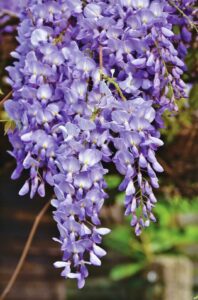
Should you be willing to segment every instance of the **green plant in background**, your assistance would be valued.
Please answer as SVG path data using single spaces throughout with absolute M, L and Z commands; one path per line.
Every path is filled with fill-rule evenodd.
M 155 213 L 159 221 L 143 232 L 140 237 L 136 237 L 133 232 L 129 227 L 127 221 L 121 225 L 116 225 L 109 237 L 105 241 L 106 245 L 111 249 L 125 258 L 126 258 L 127 263 L 119 264 L 112 268 L 110 275 L 111 279 L 116 280 L 121 280 L 136 274 L 150 265 L 158 255 L 166 254 L 167 255 L 186 254 L 186 248 L 197 243 L 198 239 L 197 222 L 198 220 L 196 216 L 198 212 L 198 198 L 194 198 L 191 202 L 187 199 L 179 197 L 174 197 L 171 199 L 161 199 L 158 204 L 155 210 Z M 114 177 L 108 176 L 109 189 L 113 189 L 115 185 Z M 116 196 L 115 205 L 121 205 L 124 195 L 120 194 Z M 115 182 L 119 182 L 119 178 L 117 178 Z
M 198 91 L 198 84 L 194 84 L 189 86 L 190 91 L 189 92 L 189 99 L 185 99 L 183 98 L 177 101 L 178 108 L 180 112 L 180 113 L 171 114 L 171 117 L 169 112 L 165 112 L 164 115 L 165 124 L 165 128 L 161 130 L 161 132 L 165 138 L 167 143 L 172 142 L 173 142 L 175 137 L 181 132 L 181 128 L 188 127 L 192 126 L 193 121 L 198 115 L 198 103 L 197 99 Z
M 192 108 L 197 115 L 198 111 L 197 113 L 198 108 L 198 100 L 197 102 L 198 98 L 198 83 L 197 83 L 195 84 L 194 84 L 190 92 L 189 103 Z M 198 51 L 197 52 L 198 54 Z
M 173 142 L 175 137 L 178 135 L 181 130 L 182 127 L 189 127 L 192 123 L 192 115 L 193 107 L 187 99 L 181 98 L 183 99 L 178 100 L 177 103 L 180 113 L 181 114 L 175 113 L 174 115 L 169 113 L 170 112 L 165 112 L 163 117 L 165 122 L 165 128 L 161 130 L 161 132 L 165 138 L 167 143 Z

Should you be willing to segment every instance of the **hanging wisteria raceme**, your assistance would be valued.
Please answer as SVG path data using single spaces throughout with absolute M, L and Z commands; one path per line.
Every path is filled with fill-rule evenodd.
M 184 63 L 179 57 L 177 48 L 174 44 L 174 38 L 173 25 L 167 20 L 170 16 L 171 6 L 164 1 L 123 1 L 106 3 L 101 0 L 87 5 L 84 9 L 84 19 L 81 14 L 77 20 L 78 28 L 76 39 L 80 44 L 83 51 L 91 51 L 91 55 L 97 60 L 99 56 L 100 73 L 103 80 L 109 85 L 113 96 L 121 103 L 119 108 L 112 103 L 107 106 L 112 112 L 110 118 L 107 113 L 105 120 L 113 133 L 111 140 L 118 151 L 113 159 L 117 169 L 126 177 L 120 187 L 121 190 L 126 190 L 126 214 L 132 214 L 132 224 L 135 228 L 136 234 L 140 234 L 142 227 L 148 226 L 151 220 L 156 220 L 151 210 L 156 201 L 151 187 L 158 188 L 158 181 L 155 173 L 164 171 L 155 158 L 155 152 L 163 143 L 159 139 L 160 135 L 158 129 L 163 126 L 162 115 L 165 110 L 177 110 L 176 100 L 185 97 L 185 85 L 181 78 L 185 67 Z M 133 166 L 130 172 L 124 171 L 124 165 L 128 164 Z M 172 13 L 175 14 L 175 6 Z M 136 106 L 136 101 L 140 104 Z
M 173 6 L 170 1 L 128 0 L 97 1 L 63 0 L 55 1 L 29 0 L 22 2 L 18 37 L 19 47 L 11 54 L 16 60 L 13 67 L 7 67 L 10 77 L 9 82 L 13 88 L 12 99 L 6 102 L 5 107 L 9 115 L 16 122 L 16 128 L 13 132 L 9 131 L 9 138 L 13 148 L 11 154 L 16 160 L 17 166 L 12 175 L 12 179 L 17 179 L 24 169 L 29 171 L 29 176 L 18 194 L 24 195 L 30 192 L 31 199 L 37 193 L 44 198 L 46 183 L 53 187 L 55 196 L 51 203 L 55 207 L 54 215 L 60 234 L 58 241 L 63 252 L 62 261 L 56 262 L 54 267 L 63 267 L 62 276 L 77 279 L 79 288 L 83 288 L 88 272 L 87 266 L 92 265 L 100 266 L 101 262 L 100 258 L 107 253 L 98 245 L 102 243 L 102 236 L 109 233 L 109 229 L 101 227 L 99 214 L 106 197 L 104 175 L 108 172 L 103 166 L 110 162 L 114 163 L 119 173 L 124 177 L 119 189 L 126 194 L 125 202 L 126 214 L 132 217 L 131 223 L 137 235 L 155 219 L 152 209 L 157 201 L 152 188 L 158 188 L 158 179 L 156 173 L 163 171 L 155 156 L 156 151 L 163 143 L 160 138 L 159 129 L 164 126 L 162 116 L 165 110 L 173 111 L 177 109 L 176 100 L 185 97 L 185 85 L 181 78 L 186 66 L 183 61 L 191 36 L 188 28 L 193 20 L 191 16 L 193 1 L 182 1 Z M 176 25 L 181 30 L 179 34 L 174 32 Z
M 22 196 L 30 190 L 30 196 L 33 197 L 37 190 L 41 197 L 45 195 L 45 181 L 54 186 L 56 198 L 51 202 L 56 208 L 54 215 L 60 234 L 60 241 L 63 252 L 63 263 L 58 262 L 54 266 L 64 266 L 62 275 L 67 278 L 77 278 L 79 287 L 84 286 L 84 280 L 88 275 L 86 265 L 101 265 L 100 258 L 105 255 L 105 251 L 97 245 L 101 243 L 101 236 L 108 233 L 108 229 L 100 227 L 99 213 L 106 196 L 104 191 L 105 183 L 103 177 L 106 171 L 101 164 L 101 160 L 109 161 L 110 152 L 107 145 L 108 139 L 108 131 L 97 118 L 96 105 L 101 96 L 99 81 L 95 86 L 95 96 L 92 90 L 91 97 L 88 93 L 89 86 L 88 81 L 95 68 L 95 62 L 78 49 L 77 44 L 71 40 L 71 19 L 63 25 L 62 29 L 57 31 L 51 27 L 45 28 L 36 28 L 30 24 L 33 17 L 40 21 L 37 11 L 33 7 L 31 18 L 25 18 L 19 29 L 19 38 L 21 45 L 13 55 L 18 58 L 20 52 L 20 59 L 13 68 L 8 68 L 9 70 L 14 90 L 14 101 L 10 100 L 5 104 L 7 110 L 18 126 L 13 134 L 10 133 L 10 140 L 14 147 L 13 153 L 18 163 L 17 167 L 13 174 L 13 178 L 17 178 L 23 169 L 30 169 L 30 177 L 19 192 Z M 67 30 L 66 40 L 62 46 L 62 33 Z M 53 35 L 52 40 L 48 41 L 48 30 Z M 62 21 L 66 16 L 62 13 L 57 17 Z M 47 7 L 40 5 L 40 12 Z M 44 16 L 48 21 L 49 12 Z M 89 98 L 86 104 L 85 97 Z
M 54 213 L 54 218 L 57 223 L 60 233 L 60 237 L 59 241 L 63 252 L 63 261 L 55 263 L 55 267 L 64 267 L 62 274 L 65 278 L 77 278 L 79 288 L 84 286 L 85 279 L 88 275 L 87 265 L 101 266 L 100 257 L 104 256 L 106 253 L 102 248 L 97 245 L 101 243 L 101 236 L 105 234 L 109 233 L 109 229 L 100 227 L 99 213 L 102 206 L 107 195 L 104 191 L 105 184 L 103 176 L 106 172 L 101 163 L 103 152 L 96 148 L 97 144 L 101 149 L 101 144 L 106 142 L 107 132 L 103 131 L 95 126 L 94 122 L 81 118 L 77 113 L 72 123 L 67 121 L 66 126 L 61 126 L 60 129 L 63 133 L 65 139 L 58 152 L 56 162 L 59 169 L 60 173 L 54 176 L 54 189 L 57 199 L 52 200 L 52 205 L 57 209 Z M 79 103 L 77 109 L 84 109 L 84 105 Z M 106 148 L 103 156 L 107 155 Z M 70 111 L 74 112 L 73 107 Z

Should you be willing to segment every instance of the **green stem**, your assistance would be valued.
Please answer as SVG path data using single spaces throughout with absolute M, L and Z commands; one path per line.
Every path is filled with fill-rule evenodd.
M 101 80 L 103 79 L 114 86 L 117 92 L 123 101 L 126 101 L 127 100 L 125 96 L 123 94 L 121 89 L 119 85 L 115 80 L 114 78 L 110 77 L 103 72 L 103 48 L 100 44 L 99 49 L 99 60 L 100 74 Z
M 96 117 L 99 115 L 100 111 L 100 109 L 95 109 L 94 112 L 93 112 L 90 120 L 93 121 L 95 121 Z
M 122 92 L 122 91 L 119 85 L 114 79 L 115 78 L 109 77 L 109 76 L 105 74 L 101 71 L 101 77 L 110 84 L 112 84 L 115 88 L 117 92 L 123 101 L 126 101 L 127 100 L 123 93 Z

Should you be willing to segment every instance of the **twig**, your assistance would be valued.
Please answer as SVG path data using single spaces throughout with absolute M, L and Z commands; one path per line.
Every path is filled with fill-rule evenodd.
M 0 102 L 0 108 L 5 102 L 6 101 L 10 98 L 11 94 L 12 96 L 12 91 L 10 91 Z
M 14 284 L 23 266 L 23 265 L 28 253 L 33 239 L 38 226 L 42 218 L 50 206 L 50 202 L 52 201 L 48 201 L 36 217 L 29 235 L 22 253 L 18 263 L 8 283 L 1 296 L 0 295 L 0 300 L 4 300 L 10 291 Z
M 100 70 L 102 73 L 103 69 L 103 49 L 101 45 L 99 47 L 99 60 Z
M 182 16 L 186 18 L 191 27 L 195 29 L 198 34 L 198 29 L 197 27 L 185 13 L 181 8 L 180 10 L 180 7 L 172 1 L 170 0 L 169 1 L 169 2 L 175 9 L 179 11 Z

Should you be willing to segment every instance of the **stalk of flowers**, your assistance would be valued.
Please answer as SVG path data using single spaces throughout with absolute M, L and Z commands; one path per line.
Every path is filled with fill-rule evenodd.
M 60 234 L 60 239 L 56 240 L 61 244 L 61 248 L 63 255 L 62 261 L 56 262 L 54 267 L 61 267 L 65 269 L 60 274 L 66 278 L 74 278 L 78 280 L 78 287 L 82 288 L 88 275 L 88 265 L 101 266 L 101 260 L 99 259 L 107 253 L 99 245 L 102 241 L 102 235 L 109 233 L 109 229 L 99 227 L 101 223 L 99 218 L 99 214 L 105 199 L 107 196 L 103 189 L 107 186 L 103 178 L 107 171 L 102 165 L 102 161 L 109 161 L 111 153 L 108 146 L 109 140 L 109 132 L 104 119 L 101 114 L 106 106 L 106 99 L 101 86 L 99 70 L 95 69 L 96 64 L 93 59 L 88 56 L 86 52 L 80 51 L 77 43 L 72 42 L 61 50 L 65 58 L 67 58 L 71 73 L 70 79 L 67 90 L 65 94 L 65 105 L 63 109 L 67 112 L 68 121 L 64 124 L 60 124 L 56 126 L 56 132 L 60 135 L 61 143 L 56 152 L 56 158 L 55 162 L 59 171 L 54 177 L 54 190 L 57 197 L 52 202 L 56 209 L 54 213 L 54 218 L 57 223 Z M 96 76 L 99 80 L 93 80 Z
M 156 150 L 164 144 L 159 138 L 159 134 L 157 133 L 155 128 L 152 124 L 156 115 L 155 111 L 152 107 L 152 101 L 146 101 L 139 97 L 135 99 L 126 101 L 126 102 L 115 109 L 111 115 L 112 120 L 111 125 L 111 130 L 118 136 L 112 140 L 117 151 L 113 159 L 117 169 L 125 177 L 119 188 L 121 191 L 125 191 L 126 196 L 125 199 L 126 215 L 131 215 L 132 217 L 131 226 L 134 226 L 136 235 L 140 235 L 142 228 L 148 227 L 151 221 L 155 221 L 155 218 L 152 212 L 152 209 L 157 201 L 153 193 L 152 188 L 159 188 L 156 172 L 162 172 L 163 170 L 161 166 L 157 161 L 155 154 Z
M 89 85 L 88 81 L 95 67 L 94 61 L 79 50 L 76 43 L 72 42 L 71 35 L 75 29 L 75 23 L 73 28 L 70 11 L 67 6 L 64 13 L 59 14 L 59 8 L 56 2 L 47 6 L 43 4 L 30 7 L 30 11 L 25 16 L 19 30 L 19 40 L 21 44 L 13 55 L 19 59 L 14 68 L 9 68 L 11 78 L 14 91 L 12 100 L 7 101 L 6 108 L 10 116 L 15 120 L 17 127 L 13 133 L 9 133 L 10 140 L 14 148 L 12 154 L 17 160 L 17 167 L 12 177 L 17 178 L 23 169 L 30 169 L 30 177 L 19 192 L 21 196 L 28 192 L 31 184 L 30 196 L 33 197 L 37 190 L 41 197 L 45 195 L 45 180 L 53 186 L 57 199 L 52 202 L 56 209 L 54 216 L 60 232 L 60 241 L 63 252 L 63 262 L 57 262 L 54 266 L 64 266 L 63 277 L 78 279 L 78 286 L 82 287 L 88 274 L 87 264 L 101 265 L 100 258 L 105 255 L 105 251 L 97 245 L 101 243 L 101 236 L 110 232 L 105 228 L 100 228 L 99 212 L 106 197 L 104 190 L 105 184 L 103 177 L 106 172 L 101 164 L 102 158 L 107 161 L 110 153 L 106 144 L 108 137 L 108 132 L 97 119 L 96 104 L 101 97 L 99 90 L 99 82 L 95 83 L 91 94 L 88 93 Z M 59 23 L 58 27 L 42 25 L 47 22 Z M 68 18 L 60 30 L 59 21 Z M 88 252 L 90 256 L 88 259 L 84 257 Z M 48 6 L 47 13 L 43 14 Z M 41 14 L 44 20 L 39 19 Z M 49 18 L 49 10 L 52 14 Z
M 90 43 L 93 57 L 97 57 L 98 50 L 102 44 L 102 77 L 108 84 L 113 95 L 121 100 L 127 100 L 127 105 L 122 103 L 120 108 L 111 107 L 112 111 L 112 125 L 111 129 L 117 136 L 111 139 L 119 150 L 113 158 L 117 168 L 126 177 L 120 188 L 126 190 L 126 214 L 132 213 L 133 218 L 131 224 L 136 227 L 136 233 L 140 234 L 142 227 L 148 226 L 151 220 L 156 220 L 151 211 L 156 201 L 151 186 L 158 187 L 157 178 L 155 173 L 164 171 L 155 158 L 155 152 L 163 143 L 159 139 L 158 127 L 163 127 L 162 115 L 165 110 L 173 110 L 178 109 L 175 100 L 185 97 L 185 85 L 181 77 L 185 68 L 185 64 L 179 57 L 172 23 L 167 21 L 171 13 L 175 14 L 175 8 L 171 12 L 165 1 L 120 1 L 115 7 L 114 3 L 106 4 L 100 1 L 85 5 L 84 16 L 79 21 L 79 32 L 76 39 L 81 41 L 82 50 Z M 136 110 L 136 97 L 140 95 L 137 101 L 140 106 Z M 127 171 L 126 164 L 130 165 L 130 171 Z M 136 213 L 141 206 L 138 219 Z M 156 113 L 153 109 L 152 106 L 156 108 Z M 142 110 L 145 113 L 137 113 Z M 145 102 L 148 106 L 145 109 Z M 136 115 L 132 115 L 134 110 Z
M 106 253 L 99 245 L 102 241 L 102 236 L 109 233 L 109 229 L 100 227 L 101 223 L 99 218 L 99 214 L 107 194 L 103 191 L 106 186 L 103 177 L 106 172 L 101 163 L 103 155 L 107 155 L 101 151 L 96 146 L 106 142 L 107 132 L 103 131 L 99 128 L 97 128 L 94 122 L 87 119 L 82 118 L 77 114 L 74 118 L 73 123 L 69 122 L 64 126 L 59 126 L 64 136 L 64 140 L 58 151 L 57 156 L 56 163 L 60 171 L 54 178 L 55 185 L 54 190 L 57 198 L 52 201 L 52 204 L 56 209 L 54 213 L 54 218 L 57 223 L 60 234 L 60 239 L 54 239 L 61 244 L 61 249 L 63 252 L 63 257 L 62 261 L 56 262 L 54 266 L 64 268 L 61 275 L 67 278 L 74 278 L 78 280 L 78 287 L 81 288 L 85 285 L 85 279 L 88 275 L 88 271 L 87 267 L 90 265 L 101 266 L 101 259 Z
M 62 87 L 68 76 L 65 58 L 61 50 L 64 48 L 57 45 L 56 39 L 67 25 L 67 21 L 62 21 L 69 19 L 70 15 L 69 11 L 64 4 L 59 5 L 55 2 L 44 4 L 37 4 L 37 1 L 30 1 L 29 9 L 22 15 L 21 23 L 18 30 L 18 35 L 19 47 L 11 54 L 18 60 L 13 67 L 7 68 L 10 76 L 10 83 L 13 89 L 13 100 L 7 101 L 5 106 L 10 116 L 15 122 L 17 127 L 14 133 L 10 133 L 9 136 L 14 149 L 13 154 L 17 162 L 17 167 L 12 176 L 13 180 L 19 177 L 23 169 L 30 169 L 30 177 L 25 183 L 20 192 L 21 196 L 25 194 L 30 190 L 30 196 L 33 197 L 37 190 L 41 197 L 45 195 L 45 180 L 53 186 L 53 180 L 52 176 L 56 171 L 56 166 L 54 161 L 55 151 L 58 147 L 61 141 L 54 128 L 59 123 L 65 123 L 67 119 L 67 113 L 62 109 L 65 104 L 64 94 L 65 92 Z M 69 30 L 66 38 L 70 42 Z M 51 23 L 57 25 L 52 27 Z
M 83 50 L 87 44 L 92 45 L 91 49 L 93 57 L 97 57 L 101 44 L 102 50 L 102 71 L 101 69 L 102 78 L 109 84 L 110 90 L 119 103 L 110 103 L 109 110 L 113 111 L 110 119 L 106 119 L 107 123 L 112 121 L 111 130 L 116 134 L 116 138 L 112 137 L 112 141 L 116 147 L 126 145 L 126 151 L 119 149 L 114 158 L 114 162 L 123 175 L 127 175 L 124 170 L 124 164 L 129 163 L 131 169 L 120 189 L 126 189 L 127 196 L 126 200 L 127 214 L 129 213 L 129 207 L 134 207 L 130 211 L 134 217 L 132 223 L 136 228 L 136 233 L 139 234 L 144 224 L 143 218 L 147 218 L 146 225 L 148 225 L 150 219 L 155 219 L 151 212 L 153 204 L 147 199 L 146 188 L 148 195 L 151 194 L 151 187 L 147 180 L 142 175 L 139 164 L 144 168 L 144 172 L 147 171 L 155 188 L 158 186 L 156 175 L 150 164 L 153 163 L 157 171 L 162 171 L 161 166 L 157 162 L 155 158 L 154 152 L 162 143 L 159 139 L 159 134 L 151 124 L 156 118 L 155 110 L 150 107 L 155 104 L 160 104 L 160 108 L 166 109 L 170 101 L 168 98 L 166 105 L 158 100 L 161 97 L 162 91 L 167 83 L 169 74 L 166 74 L 167 78 L 165 78 L 164 69 L 164 53 L 171 45 L 174 56 L 172 59 L 173 63 L 176 55 L 173 44 L 167 39 L 169 43 L 167 48 L 163 49 L 160 43 L 162 54 L 159 54 L 155 41 L 158 36 L 157 31 L 160 31 L 160 39 L 164 40 L 173 36 L 173 32 L 169 29 L 170 25 L 167 24 L 167 14 L 163 11 L 164 7 L 164 3 L 156 2 L 150 5 L 149 1 L 122 1 L 116 6 L 98 1 L 87 5 L 84 10 L 84 18 L 78 22 L 79 26 L 79 32 L 76 39 L 80 40 Z M 136 220 L 136 208 L 141 206 L 142 210 L 140 217 L 140 222 Z M 138 147 L 134 153 L 131 150 L 131 146 L 139 140 Z M 140 193 L 136 202 L 132 205 L 133 197 L 136 193 Z M 138 183 L 138 188 L 132 187 L 134 181 Z M 145 111 L 145 115 L 140 113 L 138 117 L 138 111 Z M 152 192 L 153 202 L 157 202 Z M 135 119 L 133 115 L 133 111 L 137 114 Z M 119 104 L 123 99 L 126 103 Z M 138 94 L 143 96 L 137 99 Z M 147 157 L 150 153 L 150 162 Z M 149 209 L 149 213 L 146 207 L 145 202 Z M 134 141 L 130 136 L 134 136 Z M 150 138 L 154 140 L 149 142 Z M 86 32 L 86 40 L 84 38 Z

